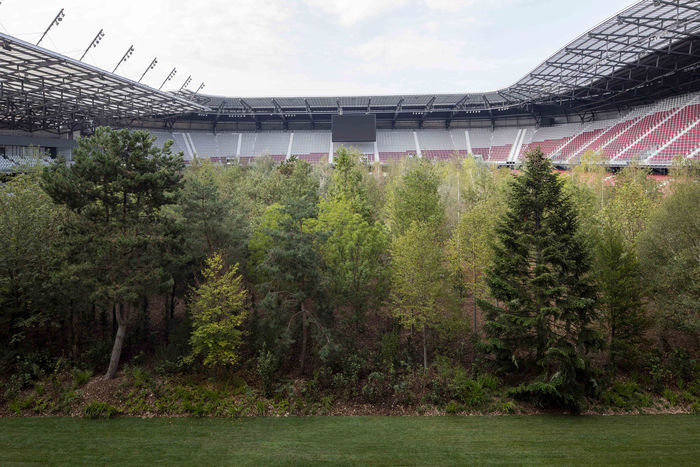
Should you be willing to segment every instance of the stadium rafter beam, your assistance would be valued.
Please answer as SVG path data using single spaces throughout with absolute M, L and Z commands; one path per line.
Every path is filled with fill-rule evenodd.
M 177 115 L 209 110 L 204 107 L 168 93 L 162 92 L 120 76 L 5 34 L 0 33 L 0 94 L 5 110 L 0 120 L 5 126 L 12 126 L 19 123 L 24 128 L 31 130 L 68 131 L 75 126 L 77 119 L 91 126 L 101 124 L 116 124 L 137 119 Z
M 495 119 L 503 116 L 528 117 L 620 109 L 676 94 L 700 91 L 700 80 L 696 77 L 700 68 L 700 2 L 696 0 L 640 0 L 595 26 L 564 46 L 511 86 L 491 92 L 418 95 L 236 98 L 205 95 L 183 89 L 175 96 L 143 86 L 132 87 L 131 81 L 84 64 L 76 69 L 71 60 L 37 47 L 20 56 L 14 48 L 22 42 L 0 34 L 0 106 L 3 110 L 2 124 L 54 128 L 80 126 L 80 121 L 124 121 L 145 116 L 179 115 L 181 120 L 191 118 L 197 121 L 251 123 L 257 128 L 303 122 L 316 126 L 330 125 L 332 115 L 353 112 L 374 113 L 381 125 L 395 127 L 399 121 L 412 121 L 418 125 L 429 121 L 442 121 L 448 126 L 456 119 Z M 53 69 L 53 74 L 43 75 L 45 69 Z

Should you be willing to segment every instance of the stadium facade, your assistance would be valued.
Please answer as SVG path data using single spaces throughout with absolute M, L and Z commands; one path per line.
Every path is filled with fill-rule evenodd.
M 11 170 L 24 159 L 30 145 L 46 148 L 49 154 L 69 156 L 77 136 L 88 134 L 98 125 L 150 129 L 160 144 L 170 138 L 188 161 L 198 156 L 218 162 L 237 161 L 246 163 L 266 153 L 278 161 L 294 156 L 313 162 L 330 161 L 340 144 L 332 142 L 331 121 L 334 115 L 370 114 L 376 116 L 376 140 L 351 143 L 371 161 L 384 162 L 411 155 L 436 160 L 474 154 L 491 163 L 516 165 L 528 148 L 538 146 L 560 166 L 577 164 L 586 150 L 600 151 L 609 166 L 622 166 L 634 161 L 654 167 L 667 168 L 674 157 L 700 158 L 700 3 L 696 0 L 641 0 L 576 38 L 511 86 L 494 92 L 379 96 L 235 98 L 186 92 L 166 93 L 0 33 L 0 170 Z

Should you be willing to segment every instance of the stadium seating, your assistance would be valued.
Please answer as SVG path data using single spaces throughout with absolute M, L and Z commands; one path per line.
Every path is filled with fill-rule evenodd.
M 647 162 L 651 164 L 669 164 L 674 157 L 687 155 L 693 157 L 700 149 L 700 118 L 698 118 L 693 126 L 689 127 L 652 156 Z
M 326 163 L 341 146 L 357 149 L 370 162 L 378 161 L 386 163 L 411 156 L 434 160 L 446 160 L 471 154 L 482 157 L 485 161 L 499 164 L 521 160 L 529 149 L 538 147 L 554 161 L 563 164 L 576 164 L 587 150 L 599 150 L 610 164 L 623 165 L 634 160 L 654 166 L 668 166 L 676 156 L 700 157 L 700 92 L 661 100 L 653 104 L 630 109 L 620 114 L 619 118 L 581 123 L 568 123 L 539 127 L 455 128 L 447 129 L 378 129 L 376 142 L 340 144 L 331 142 L 331 132 L 327 130 L 212 132 L 189 130 L 150 129 L 156 145 L 163 146 L 167 140 L 173 140 L 172 152 L 183 152 L 187 164 L 196 157 L 223 164 L 235 160 L 244 165 L 263 155 L 268 155 L 277 163 L 294 156 L 314 164 Z M 50 163 L 46 160 L 32 162 L 28 147 L 8 146 L 5 155 L 0 158 L 0 171 L 11 171 L 19 165 L 29 163 Z M 17 136 L 23 133 L 12 130 L 1 130 L 0 135 Z M 69 158 L 70 148 L 60 148 L 58 155 Z

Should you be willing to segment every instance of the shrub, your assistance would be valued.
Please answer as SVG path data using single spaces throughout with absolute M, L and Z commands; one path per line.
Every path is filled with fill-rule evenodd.
M 557 407 L 567 409 L 574 413 L 579 413 L 582 408 L 582 403 L 581 399 L 570 393 L 566 392 L 563 393 L 559 391 L 559 381 L 536 381 L 529 384 L 522 384 L 514 388 L 508 390 L 507 394 L 515 399 L 532 403 L 537 406 L 542 407 Z
M 678 403 L 678 399 L 679 399 L 678 395 L 668 388 L 666 388 L 663 393 L 663 397 L 669 402 L 671 406 L 676 406 Z
M 379 372 L 372 372 L 368 377 L 367 384 L 363 385 L 362 392 L 363 396 L 367 402 L 374 402 L 375 400 L 383 395 L 383 389 L 384 375 Z
M 463 407 L 459 404 L 456 401 L 452 400 L 445 405 L 445 412 L 449 414 L 456 414 L 462 411 Z
M 502 401 L 500 408 L 501 412 L 509 414 L 511 414 L 515 412 L 515 406 L 514 402 L 510 401 L 504 401 L 503 403 Z
M 92 370 L 86 370 L 74 369 L 72 373 L 74 383 L 77 388 L 86 384 L 92 376 Z
M 135 366 L 130 368 L 129 375 L 130 380 L 133 386 L 138 387 L 147 387 L 151 384 L 153 380 L 151 374 L 144 368 L 140 366 Z
M 627 383 L 618 381 L 614 383 L 612 387 L 608 390 L 603 392 L 601 396 L 601 401 L 607 406 L 629 410 L 639 406 L 644 406 L 641 396 L 638 384 L 633 382 Z
M 388 364 L 395 363 L 399 354 L 400 346 L 399 334 L 395 332 L 383 334 L 381 341 L 381 354 L 384 361 Z
M 9 409 L 17 415 L 21 415 L 21 412 L 31 407 L 34 403 L 34 399 L 30 397 L 23 399 L 14 400 L 9 403 Z
M 260 416 L 264 416 L 266 413 L 267 409 L 266 402 L 261 399 L 256 401 L 256 408 L 257 414 Z
M 104 402 L 95 401 L 86 405 L 83 410 L 83 417 L 89 419 L 110 419 L 122 412 L 119 409 L 113 406 Z
M 456 371 L 456 374 L 450 388 L 455 398 L 467 406 L 474 407 L 483 404 L 486 400 L 486 393 L 480 381 L 468 378 L 463 370 Z
M 263 346 L 257 358 L 257 372 L 262 384 L 263 393 L 267 396 L 271 396 L 275 380 L 275 376 L 277 365 L 275 358 L 272 352 L 268 350 Z

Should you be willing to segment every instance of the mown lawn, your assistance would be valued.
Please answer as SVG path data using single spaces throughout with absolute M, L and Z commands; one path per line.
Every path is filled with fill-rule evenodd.
M 59 418 L 0 419 L 0 466 L 25 463 L 58 464 L 207 465 L 282 464 L 306 465 L 323 463 L 384 465 L 389 464 L 413 465 L 483 463 L 516 464 L 633 464 L 674 465 L 700 463 L 700 417 L 689 415 L 655 416 L 570 417 L 566 416 L 448 417 L 332 417 L 229 419 L 123 419 L 95 421 Z

